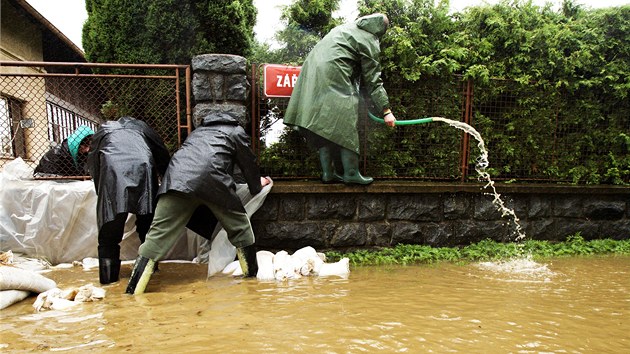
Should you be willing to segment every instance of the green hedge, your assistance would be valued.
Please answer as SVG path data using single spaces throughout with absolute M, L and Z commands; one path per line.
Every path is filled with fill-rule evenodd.
M 563 242 L 528 240 L 521 243 L 503 243 L 490 240 L 486 240 L 460 248 L 441 247 L 437 248 L 423 245 L 409 245 L 401 244 L 391 248 L 371 250 L 358 250 L 345 253 L 334 251 L 326 253 L 327 261 L 335 262 L 344 257 L 349 258 L 352 265 L 358 266 L 377 265 L 399 265 L 428 264 L 440 262 L 471 262 L 507 260 L 528 257 L 537 260 L 556 257 L 595 255 L 630 255 L 630 239 L 623 240 L 599 239 L 586 241 L 579 233 L 569 237 Z

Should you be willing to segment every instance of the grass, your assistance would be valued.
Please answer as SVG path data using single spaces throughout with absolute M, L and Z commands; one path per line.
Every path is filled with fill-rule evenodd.
M 349 258 L 351 264 L 356 266 L 365 265 L 397 265 L 428 264 L 440 262 L 471 262 L 503 260 L 528 256 L 536 260 L 567 256 L 601 255 L 605 254 L 624 255 L 630 255 L 630 239 L 622 240 L 604 239 L 586 240 L 578 233 L 561 242 L 530 240 L 518 243 L 502 243 L 487 239 L 480 242 L 463 247 L 434 247 L 423 245 L 414 245 L 400 244 L 395 247 L 371 250 L 358 250 L 344 253 L 336 251 L 331 251 L 326 253 L 328 261 L 333 262 L 345 257 Z

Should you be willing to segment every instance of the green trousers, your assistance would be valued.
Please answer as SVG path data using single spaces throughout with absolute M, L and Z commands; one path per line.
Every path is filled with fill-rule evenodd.
M 245 247 L 253 244 L 255 240 L 254 235 L 248 215 L 243 212 L 226 210 L 218 205 L 177 192 L 170 191 L 160 196 L 151 226 L 144 243 L 139 248 L 139 255 L 157 261 L 161 260 L 174 245 L 186 226 L 197 207 L 204 205 L 210 209 L 227 233 L 228 240 L 237 248 Z

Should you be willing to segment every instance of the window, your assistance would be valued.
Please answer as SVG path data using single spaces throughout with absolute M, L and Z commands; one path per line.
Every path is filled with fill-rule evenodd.
M 94 130 L 96 130 L 97 126 L 94 122 L 53 102 L 47 101 L 46 104 L 47 108 L 49 141 L 53 142 L 60 143 L 76 130 L 79 126 L 84 125 L 88 126 Z
M 4 96 L 0 96 L 0 157 L 5 158 L 25 157 L 25 141 L 23 128 L 19 125 L 22 118 L 22 107 L 20 101 Z

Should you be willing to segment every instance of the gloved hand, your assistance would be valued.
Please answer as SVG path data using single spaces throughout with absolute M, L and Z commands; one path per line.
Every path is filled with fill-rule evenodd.
M 384 118 L 385 124 L 390 127 L 394 127 L 395 125 L 396 119 L 394 115 L 391 112 L 384 116 Z

